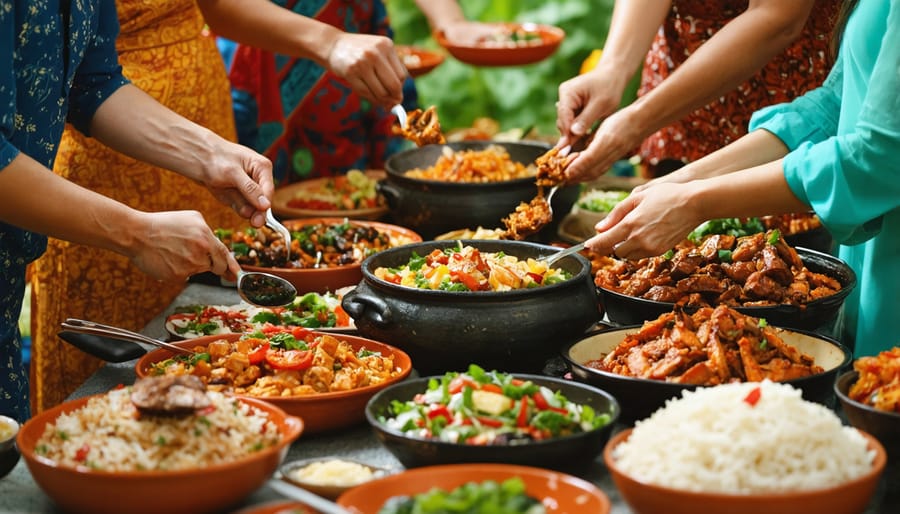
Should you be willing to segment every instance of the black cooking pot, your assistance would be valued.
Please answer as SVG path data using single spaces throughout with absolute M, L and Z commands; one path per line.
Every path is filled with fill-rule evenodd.
M 428 240 L 444 233 L 464 228 L 475 229 L 479 226 L 486 228 L 503 228 L 502 219 L 508 216 L 522 202 L 529 202 L 538 194 L 534 177 L 488 183 L 469 183 L 438 181 L 406 177 L 408 170 L 431 167 L 436 163 L 445 146 L 455 151 L 482 150 L 493 144 L 505 148 L 513 161 L 528 165 L 533 164 L 535 159 L 550 149 L 550 145 L 538 142 L 465 141 L 439 145 L 429 145 L 405 151 L 392 156 L 385 162 L 386 178 L 378 182 L 378 190 L 386 199 L 391 210 L 391 218 L 396 224 L 413 229 Z M 558 222 L 568 213 L 579 195 L 579 185 L 561 187 L 554 195 L 551 202 L 555 220 L 536 235 L 536 240 L 549 241 L 555 238 Z
M 833 256 L 805 248 L 796 248 L 797 253 L 806 267 L 811 271 L 823 274 L 838 280 L 842 289 L 833 295 L 818 299 L 803 305 L 784 304 L 767 306 L 737 306 L 735 310 L 754 317 L 763 318 L 771 325 L 784 328 L 816 331 L 834 337 L 841 336 L 834 331 L 840 309 L 844 301 L 856 285 L 856 276 L 853 270 L 843 261 Z M 661 314 L 672 311 L 674 303 L 656 301 L 627 295 L 600 287 L 599 289 L 601 300 L 609 320 L 618 325 L 631 325 L 658 318 Z M 686 312 L 693 312 L 697 309 L 685 308 Z
M 562 345 L 579 338 L 601 318 L 589 260 L 578 254 L 560 260 L 553 265 L 572 274 L 572 278 L 556 284 L 534 288 L 499 292 L 457 292 L 417 289 L 390 283 L 377 278 L 373 271 L 380 267 L 400 267 L 408 262 L 413 252 L 423 257 L 437 248 L 442 249 L 458 245 L 457 241 L 433 241 L 402 246 L 377 253 L 362 262 L 363 281 L 343 297 L 342 307 L 353 318 L 359 334 L 400 347 L 409 354 L 420 374 L 435 374 L 450 371 L 465 371 L 470 363 L 507 372 L 539 372 L 547 359 L 557 355 Z M 521 259 L 536 258 L 560 251 L 556 248 L 531 242 L 509 241 L 462 240 L 462 244 L 475 247 L 484 252 L 503 252 Z

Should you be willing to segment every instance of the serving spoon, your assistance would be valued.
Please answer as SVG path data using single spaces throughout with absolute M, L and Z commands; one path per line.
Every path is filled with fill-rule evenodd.
M 181 354 L 192 355 L 196 353 L 192 350 L 155 339 L 140 333 L 121 328 L 85 320 L 73 318 L 67 318 L 60 326 L 65 330 L 77 333 L 100 336 L 125 341 L 136 343 L 145 343 L 165 349 L 177 354 Z
M 324 514 L 352 514 L 351 511 L 338 504 L 302 488 L 285 482 L 278 478 L 269 480 L 268 485 L 277 492 L 286 497 L 302 502 L 317 511 Z
M 264 307 L 271 307 L 282 306 L 292 302 L 296 298 L 297 290 L 289 281 L 272 274 L 261 272 L 247 272 L 242 270 L 238 273 L 236 284 L 237 290 L 242 299 L 251 304 Z

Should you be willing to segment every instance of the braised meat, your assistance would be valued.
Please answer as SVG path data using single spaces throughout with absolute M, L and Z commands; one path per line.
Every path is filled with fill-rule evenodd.
M 696 385 L 713 385 L 741 381 L 784 381 L 824 372 L 813 359 L 782 340 L 777 331 L 756 318 L 742 314 L 724 305 L 714 308 L 702 308 L 690 316 L 679 308 L 645 323 L 639 331 L 629 335 L 609 353 L 584 365 L 620 375 Z
M 529 203 L 521 202 L 514 212 L 501 220 L 507 229 L 505 239 L 521 240 L 539 231 L 552 220 L 552 213 L 551 208 L 545 197 L 540 193 Z
M 665 255 L 633 261 L 619 261 L 608 263 L 595 273 L 595 285 L 630 296 L 696 307 L 703 307 L 724 304 L 731 306 L 761 306 L 781 304 L 803 305 L 814 300 L 835 294 L 842 288 L 840 282 L 833 277 L 813 272 L 806 268 L 796 251 L 786 243 L 777 229 L 738 238 L 728 235 L 709 235 L 698 243 L 686 240 Z
M 172 416 L 187 415 L 208 407 L 212 404 L 206 393 L 206 386 L 199 377 L 191 375 L 183 376 L 154 376 L 142 378 L 136 381 L 132 387 L 131 396 L 132 403 L 142 412 L 147 414 Z
M 536 184 L 541 187 L 550 187 L 565 183 L 566 179 L 565 169 L 574 157 L 570 154 L 565 156 L 559 155 L 559 148 L 553 148 L 538 157 L 535 162 L 537 168 L 536 179 Z
M 435 106 L 431 106 L 424 111 L 417 109 L 408 112 L 406 125 L 400 128 L 400 132 L 404 137 L 413 142 L 418 146 L 422 146 L 430 144 L 444 144 L 446 141 L 441 129 L 437 114 L 435 110 Z

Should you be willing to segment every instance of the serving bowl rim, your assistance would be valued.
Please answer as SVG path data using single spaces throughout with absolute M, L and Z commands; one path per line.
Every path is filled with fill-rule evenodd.
M 69 400 L 34 416 L 25 423 L 16 438 L 17 446 L 28 464 L 35 464 L 56 470 L 84 476 L 113 477 L 117 479 L 139 480 L 163 477 L 168 478 L 177 478 L 201 473 L 205 475 L 213 473 L 223 472 L 244 466 L 248 463 L 265 459 L 286 449 L 303 433 L 305 426 L 302 417 L 286 413 L 278 406 L 253 397 L 225 394 L 228 396 L 265 412 L 270 419 L 272 414 L 280 419 L 285 428 L 280 431 L 280 440 L 277 444 L 231 461 L 207 466 L 170 470 L 120 471 L 97 470 L 86 467 L 71 467 L 56 462 L 35 452 L 35 448 L 27 444 L 25 434 L 38 429 L 45 430 L 48 425 L 55 422 L 62 415 L 72 412 L 85 406 L 89 400 L 106 396 L 110 391 Z M 41 437 L 38 433 L 35 442 Z
M 398 470 L 384 466 L 372 464 L 360 459 L 338 455 L 324 455 L 316 457 L 308 457 L 283 461 L 278 467 L 275 478 L 299 487 L 303 487 L 324 488 L 346 490 L 376 479 L 393 474 L 397 474 Z M 318 484 L 308 481 L 291 478 L 288 473 L 295 468 L 303 468 L 315 463 L 332 461 L 333 460 L 347 462 L 357 464 L 370 469 L 373 473 L 373 477 L 353 485 L 348 485 Z
M 612 327 L 589 331 L 583 337 L 565 344 L 560 349 L 561 356 L 568 366 L 605 378 L 623 381 L 627 383 L 652 384 L 663 384 L 683 389 L 692 389 L 709 386 L 690 384 L 685 384 L 639 377 L 631 377 L 589 367 L 576 361 L 570 354 L 572 348 L 585 341 L 599 334 L 618 332 L 626 333 L 630 331 L 638 331 L 644 324 L 633 324 L 625 326 Z M 844 357 L 838 365 L 815 374 L 778 382 L 795 386 L 799 385 L 833 371 L 838 371 L 846 366 L 852 359 L 852 352 L 845 346 L 832 337 L 808 330 L 787 328 L 773 326 L 778 331 L 795 333 L 823 341 L 832 345 L 842 352 Z
M 881 410 L 853 399 L 849 395 L 849 388 L 858 378 L 859 372 L 854 369 L 850 369 L 841 373 L 837 376 L 833 386 L 834 391 L 840 401 L 848 404 L 858 409 L 874 415 L 884 416 L 887 418 L 900 422 L 900 413 Z M 845 382 L 847 386 L 847 392 L 843 391 L 841 386 Z
M 616 465 L 616 461 L 611 455 L 616 446 L 627 440 L 635 428 L 629 427 L 613 435 L 606 444 L 602 452 L 604 463 L 609 470 L 616 473 L 641 486 L 653 489 L 668 495 L 673 495 L 689 496 L 698 500 L 705 498 L 759 502 L 802 497 L 814 497 L 826 492 L 851 488 L 868 481 L 879 475 L 884 471 L 887 460 L 887 454 L 885 448 L 874 436 L 863 430 L 854 427 L 867 441 L 868 449 L 876 453 L 871 468 L 864 474 L 846 482 L 822 488 L 811 489 L 787 492 L 780 492 L 746 494 L 694 491 L 685 490 L 654 484 L 637 478 L 625 472 Z
M 480 451 L 476 448 L 483 448 L 487 451 L 504 451 L 500 448 L 537 448 L 562 444 L 567 441 L 581 439 L 599 433 L 612 427 L 616 424 L 621 414 L 621 408 L 619 402 L 613 395 L 602 389 L 578 381 L 534 374 L 512 372 L 507 374 L 519 379 L 530 380 L 539 385 L 546 385 L 539 382 L 545 382 L 570 385 L 577 389 L 603 397 L 609 402 L 611 410 L 609 422 L 604 425 L 587 431 L 535 441 L 531 441 L 509 445 L 492 445 L 486 446 L 470 445 L 408 435 L 401 431 L 391 428 L 377 419 L 371 411 L 376 401 L 390 392 L 390 387 L 376 393 L 367 403 L 365 410 L 366 419 L 375 430 L 380 431 L 397 438 L 424 443 L 433 444 L 439 448 L 465 448 L 469 451 Z M 393 384 L 398 387 L 403 386 L 411 388 L 416 385 L 426 384 L 433 379 L 441 379 L 445 375 L 431 375 L 424 377 L 420 377 Z
M 750 306 L 740 305 L 732 308 L 739 311 L 746 310 L 754 312 L 769 312 L 780 311 L 781 314 L 801 312 L 805 311 L 809 308 L 825 304 L 831 304 L 837 301 L 843 301 L 855 289 L 858 280 L 855 271 L 845 261 L 826 253 L 802 247 L 795 248 L 802 261 L 805 254 L 811 254 L 841 266 L 848 274 L 847 284 L 841 284 L 841 289 L 833 294 L 799 305 L 784 303 L 760 306 Z M 597 285 L 597 290 L 603 295 L 608 295 L 621 300 L 637 302 L 659 308 L 672 308 L 677 304 L 673 302 L 665 302 L 628 295 Z M 691 312 L 701 307 L 685 306 L 685 310 Z M 837 277 L 829 277 L 840 281 Z
M 557 262 L 562 262 L 571 257 L 578 261 L 581 265 L 581 269 L 570 278 L 550 285 L 531 288 L 524 288 L 505 291 L 453 291 L 422 289 L 392 283 L 378 278 L 370 268 L 375 258 L 382 257 L 389 253 L 400 253 L 400 251 L 409 251 L 410 253 L 416 249 L 430 245 L 433 249 L 450 247 L 461 243 L 465 246 L 473 246 L 480 250 L 479 244 L 496 244 L 529 247 L 533 247 L 539 250 L 556 250 L 546 254 L 548 256 L 562 249 L 549 245 L 527 241 L 504 240 L 451 239 L 449 240 L 430 240 L 413 243 L 384 250 L 366 258 L 361 264 L 361 268 L 364 280 L 369 284 L 385 290 L 401 292 L 407 294 L 414 293 L 425 297 L 475 299 L 495 300 L 501 298 L 524 296 L 542 295 L 544 291 L 554 291 L 562 288 L 566 288 L 591 275 L 590 262 L 583 256 L 576 253 L 566 257 Z M 349 291 L 346 296 L 351 296 L 354 291 Z
M 375 343 L 380 346 L 389 348 L 394 355 L 398 354 L 410 365 L 400 367 L 400 372 L 397 376 L 389 377 L 386 381 L 345 391 L 331 391 L 305 395 L 268 397 L 234 393 L 233 396 L 266 402 L 277 406 L 282 403 L 300 403 L 311 404 L 321 402 L 329 402 L 334 400 L 374 391 L 388 387 L 396 383 L 404 381 L 410 374 L 412 370 L 412 360 L 406 352 L 395 346 L 357 335 L 310 330 L 316 335 L 327 335 L 338 339 L 349 338 L 360 340 L 355 342 L 346 341 L 353 346 L 357 344 Z M 134 367 L 137 377 L 150 376 L 147 372 L 150 364 L 161 361 L 166 359 L 153 359 L 165 354 L 168 359 L 174 354 L 168 350 L 159 348 L 151 351 L 139 358 Z M 229 333 L 171 342 L 170 344 L 189 347 L 198 346 L 206 346 L 210 343 L 220 339 L 236 340 L 246 334 L 240 333 Z

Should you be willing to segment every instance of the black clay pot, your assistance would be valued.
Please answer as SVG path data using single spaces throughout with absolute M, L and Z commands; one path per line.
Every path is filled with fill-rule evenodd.
M 377 393 L 366 405 L 366 418 L 380 441 L 406 468 L 422 466 L 474 462 L 489 462 L 535 466 L 573 473 L 584 473 L 592 464 L 607 442 L 618 419 L 620 410 L 617 400 L 607 392 L 570 380 L 518 373 L 515 377 L 561 392 L 567 399 L 578 404 L 591 406 L 597 414 L 606 413 L 610 414 L 610 422 L 604 426 L 587 432 L 561 437 L 512 445 L 467 445 L 409 436 L 382 423 L 380 418 L 389 414 L 392 401 L 406 402 L 412 400 L 417 393 L 425 393 L 430 377 L 409 380 L 396 384 Z
M 671 398 L 681 396 L 683 391 L 695 389 L 700 386 L 673 383 L 664 381 L 624 376 L 586 366 L 587 361 L 600 359 L 622 342 L 627 334 L 637 332 L 641 327 L 640 325 L 593 332 L 585 338 L 567 345 L 561 353 L 575 378 L 608 392 L 619 401 L 622 412 L 620 421 L 627 424 L 646 418 Z M 784 330 L 778 334 L 786 343 L 813 357 L 815 363 L 825 369 L 822 373 L 788 381 L 787 383 L 801 390 L 804 399 L 832 407 L 834 402 L 833 385 L 836 377 L 850 362 L 852 352 L 833 339 L 806 331 Z
M 343 297 L 342 306 L 353 319 L 360 335 L 397 346 L 409 354 L 415 368 L 422 374 L 435 374 L 447 371 L 464 371 L 472 363 L 506 372 L 539 372 L 548 358 L 556 356 L 563 345 L 580 337 L 601 318 L 601 314 L 588 260 L 578 254 L 564 258 L 553 265 L 572 273 L 572 278 L 556 284 L 534 288 L 501 292 L 456 292 L 416 289 L 386 282 L 375 277 L 374 270 L 379 267 L 399 267 L 407 263 L 413 252 L 423 257 L 435 249 L 456 246 L 458 241 L 432 241 L 393 248 L 373 255 L 362 263 L 363 281 Z M 475 247 L 484 252 L 504 252 L 522 259 L 535 258 L 557 252 L 557 248 L 530 242 L 465 240 L 461 244 Z
M 900 413 L 881 410 L 854 400 L 849 397 L 849 391 L 851 387 L 859 378 L 859 372 L 850 369 L 838 377 L 834 384 L 834 390 L 840 403 L 842 411 L 851 425 L 872 435 L 882 443 L 888 454 L 889 459 L 895 459 L 900 458 Z
M 768 306 L 734 307 L 741 313 L 766 320 L 771 325 L 784 328 L 816 331 L 833 337 L 841 336 L 833 332 L 833 327 L 844 301 L 856 285 L 856 276 L 853 270 L 841 260 L 831 255 L 804 248 L 795 248 L 805 266 L 811 271 L 824 274 L 837 280 L 841 285 L 841 290 L 836 294 L 810 302 L 802 306 L 785 304 Z M 599 288 L 601 301 L 611 322 L 621 325 L 631 325 L 658 318 L 661 314 L 672 311 L 673 303 L 662 302 L 626 295 L 603 288 Z M 693 312 L 697 309 L 685 308 L 686 312 Z
M 441 234 L 458 229 L 502 228 L 502 219 L 511 214 L 521 202 L 530 202 L 538 193 L 533 177 L 491 183 L 464 183 L 427 180 L 407 177 L 405 172 L 417 168 L 426 168 L 435 165 L 445 145 L 455 151 L 466 150 L 482 150 L 491 145 L 503 146 L 512 160 L 527 165 L 551 148 L 547 144 L 536 142 L 467 141 L 440 145 L 430 145 L 409 150 L 394 155 L 384 164 L 388 176 L 377 184 L 379 191 L 387 200 L 393 222 L 416 231 L 426 239 L 432 239 Z M 536 240 L 547 241 L 555 238 L 558 222 L 567 214 L 578 197 L 580 187 L 574 185 L 560 188 L 554 195 L 551 202 L 555 220 L 536 235 Z

